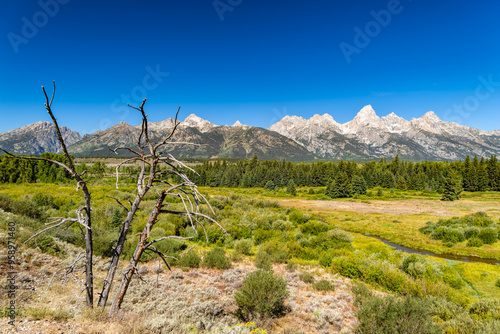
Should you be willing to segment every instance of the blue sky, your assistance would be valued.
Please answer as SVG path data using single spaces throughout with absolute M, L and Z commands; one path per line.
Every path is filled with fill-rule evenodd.
M 182 106 L 180 119 L 194 113 L 216 124 L 233 124 L 237 119 L 243 123 L 266 128 L 286 115 L 298 115 L 308 118 L 315 114 L 330 113 L 340 124 L 351 120 L 364 105 L 371 104 L 381 117 L 393 112 L 407 119 L 418 117 L 431 110 L 444 120 L 488 130 L 500 129 L 500 52 L 498 20 L 500 2 L 491 0 L 477 2 L 442 0 L 341 1 L 183 0 L 104 1 L 86 0 L 43 0 L 39 1 L 10 1 L 4 5 L 0 18 L 0 132 L 49 118 L 44 109 L 41 85 L 51 87 L 52 80 L 56 80 L 57 92 L 53 108 L 60 123 L 85 134 L 124 121 L 135 125 L 140 121 L 137 113 L 125 107 L 124 100 L 137 105 L 145 95 L 148 99 L 146 106 L 151 121 L 160 121 L 173 115 L 178 105 Z

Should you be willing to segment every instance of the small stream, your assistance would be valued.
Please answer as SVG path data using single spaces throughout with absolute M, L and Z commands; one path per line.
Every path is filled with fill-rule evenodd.
M 490 259 L 482 258 L 474 256 L 468 256 L 449 254 L 438 254 L 423 250 L 416 249 L 410 248 L 393 243 L 382 238 L 376 236 L 368 235 L 364 234 L 365 236 L 373 238 L 378 240 L 389 246 L 393 247 L 398 250 L 408 253 L 425 255 L 442 258 L 444 259 L 458 261 L 466 262 L 485 263 L 493 265 L 499 265 L 500 261 L 494 259 Z

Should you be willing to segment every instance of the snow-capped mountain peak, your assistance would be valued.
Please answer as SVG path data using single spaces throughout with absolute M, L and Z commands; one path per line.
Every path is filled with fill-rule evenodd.
M 382 121 L 386 127 L 389 132 L 394 133 L 401 133 L 405 132 L 409 130 L 411 126 L 410 122 L 401 117 L 398 116 L 393 112 L 381 118 Z
M 375 112 L 371 105 L 367 105 L 360 110 L 353 120 L 344 124 L 343 127 L 344 133 L 355 134 L 362 132 L 366 132 L 366 129 L 371 128 L 381 129 L 385 129 L 385 125 L 380 118 Z
M 235 128 L 239 128 L 246 129 L 250 128 L 250 126 L 243 124 L 238 120 L 230 127 Z
M 205 132 L 216 126 L 210 122 L 199 117 L 194 114 L 190 114 L 190 115 L 186 117 L 186 119 L 182 122 L 180 126 L 183 127 L 191 127 L 198 128 L 200 131 Z

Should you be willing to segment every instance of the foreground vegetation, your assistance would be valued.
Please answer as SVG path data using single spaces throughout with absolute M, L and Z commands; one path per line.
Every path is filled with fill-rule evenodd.
M 173 270 L 205 267 L 229 272 L 243 261 L 250 260 L 263 271 L 247 276 L 247 284 L 237 295 L 231 322 L 212 319 L 228 325 L 252 320 L 272 332 L 275 326 L 265 321 L 294 311 L 285 302 L 287 293 L 278 277 L 285 274 L 265 274 L 281 265 L 293 272 L 300 268 L 300 280 L 316 293 L 337 293 L 329 278 L 317 279 L 308 272 L 313 268 L 321 268 L 331 275 L 337 274 L 352 279 L 357 302 L 360 334 L 370 328 L 376 333 L 385 333 L 419 324 L 418 333 L 491 333 L 499 331 L 500 321 L 500 268 L 488 264 L 453 262 L 427 256 L 411 255 L 397 251 L 377 240 L 351 231 L 375 234 L 396 242 L 410 240 L 422 248 L 460 254 L 463 250 L 484 256 L 499 256 L 498 230 L 495 239 L 489 237 L 494 233 L 481 233 L 483 229 L 497 229 L 498 211 L 468 215 L 472 211 L 490 205 L 499 207 L 500 197 L 494 193 L 465 193 L 466 207 L 460 207 L 460 203 L 449 207 L 448 215 L 457 217 L 444 219 L 431 213 L 403 215 L 326 209 L 309 205 L 317 202 L 334 204 L 342 202 L 324 197 L 325 187 L 299 187 L 295 197 L 284 189 L 267 190 L 260 188 L 200 188 L 209 196 L 217 219 L 229 234 L 213 226 L 206 227 L 208 242 L 202 230 L 194 231 L 186 217 L 161 217 L 151 232 L 152 236 L 171 235 L 194 238 L 187 240 L 166 239 L 158 243 L 158 249 L 174 257 L 168 261 Z M 8 221 L 13 221 L 20 227 L 17 236 L 19 242 L 26 240 L 33 232 L 42 229 L 48 216 L 72 216 L 82 200 L 71 186 L 37 183 L 33 184 L 5 184 L 0 186 L 0 229 L 5 233 Z M 103 261 L 112 254 L 112 241 L 116 240 L 123 211 L 110 196 L 128 201 L 132 187 L 118 190 L 110 185 L 113 180 L 96 178 L 92 191 L 94 206 L 94 252 Z M 380 196 L 378 189 L 368 189 L 366 195 L 350 203 L 368 206 L 385 202 L 392 206 L 417 201 L 422 205 L 441 205 L 439 193 L 433 192 L 383 189 Z M 68 245 L 83 247 L 78 226 L 62 230 L 55 230 L 27 244 L 38 252 L 62 258 L 69 256 Z M 152 196 L 145 198 L 144 209 L 139 211 L 123 253 L 125 259 L 130 258 L 156 198 Z M 259 277 L 277 277 L 276 285 L 283 293 L 274 297 L 264 295 L 256 301 L 248 298 Z M 48 318 L 58 321 L 68 321 L 76 315 L 63 311 L 37 311 L 30 309 L 19 315 L 33 319 Z M 322 319 L 320 328 L 341 331 L 334 323 Z M 386 309 L 385 319 L 373 317 L 375 309 Z M 482 246 L 466 246 L 475 236 L 484 242 Z M 173 197 L 168 203 L 174 210 L 183 204 Z M 145 254 L 143 261 L 156 261 L 154 254 Z M 189 328 L 187 320 L 178 320 L 180 328 Z M 464 238 L 453 239 L 457 234 L 456 230 L 463 231 Z M 36 255 L 24 261 L 37 262 Z M 397 319 L 407 319 L 404 325 Z M 30 297 L 26 291 L 27 304 Z

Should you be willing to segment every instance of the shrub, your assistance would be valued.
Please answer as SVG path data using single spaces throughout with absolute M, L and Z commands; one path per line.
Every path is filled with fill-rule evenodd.
M 266 182 L 265 187 L 266 190 L 273 191 L 276 189 L 276 186 L 273 181 L 270 180 Z
M 237 240 L 235 243 L 235 250 L 239 253 L 245 255 L 252 255 L 252 253 L 253 241 L 250 239 L 240 239 L 242 240 Z
M 315 280 L 313 275 L 307 272 L 302 272 L 299 276 L 299 277 L 303 282 L 308 283 L 313 283 L 314 281 Z
M 179 260 L 179 264 L 181 267 L 198 268 L 200 265 L 201 259 L 197 252 L 193 250 L 191 250 L 181 255 Z M 221 269 L 226 269 L 224 268 L 218 268 Z
M 358 332 L 363 333 L 378 333 L 382 334 L 391 333 L 423 334 L 430 333 L 441 333 L 439 326 L 433 324 L 432 315 L 428 303 L 421 299 L 412 297 L 408 297 L 399 301 L 392 297 L 381 298 L 379 297 L 367 298 L 362 300 L 362 305 L 358 312 L 359 325 Z
M 498 286 L 500 289 L 500 277 L 496 282 L 495 284 L 497 288 Z
M 255 257 L 255 262 L 254 260 L 255 265 L 258 269 L 267 270 L 271 270 L 272 268 L 272 259 L 270 255 L 265 251 L 263 249 L 259 249 Z
M 313 188 L 309 188 L 308 193 L 308 194 L 312 194 L 310 195 L 315 194 L 315 192 Z
M 237 312 L 238 316 L 244 320 L 250 320 L 254 318 L 261 319 L 278 317 L 286 313 L 287 309 L 284 304 L 285 299 L 289 296 L 286 281 L 272 272 L 263 270 L 257 270 L 246 277 L 243 281 L 241 289 L 235 293 L 235 301 L 238 308 Z
M 465 232 L 465 238 L 468 239 L 478 236 L 480 232 L 480 228 L 475 226 L 471 226 L 466 228 L 464 234 Z
M 461 242 L 465 240 L 465 238 L 463 230 L 459 229 L 452 228 L 448 228 L 446 232 L 443 237 L 443 242 L 449 242 L 454 243 Z
M 297 268 L 297 264 L 293 262 L 288 262 L 286 266 L 286 270 L 289 272 L 294 272 Z M 500 283 L 500 278 L 499 281 Z
M 327 268 L 331 266 L 333 259 L 333 258 L 330 254 L 326 253 L 324 253 L 320 256 L 319 260 L 319 264 L 323 267 Z
M 310 220 L 312 218 L 308 215 L 306 215 L 298 211 L 294 210 L 294 211 L 290 213 L 289 218 L 290 221 L 297 224 L 303 224 Z
M 40 249 L 42 252 L 48 254 L 56 256 L 61 256 L 61 252 L 62 252 L 58 245 L 55 243 L 53 238 L 49 236 L 44 236 L 39 239 L 36 244 Z
M 327 236 L 338 241 L 343 242 L 350 243 L 352 242 L 354 238 L 353 237 L 350 233 L 339 228 L 337 228 L 327 232 Z
M 280 231 L 292 230 L 294 227 L 292 223 L 288 221 L 283 221 L 285 220 L 278 219 L 272 223 L 271 227 L 273 230 Z
M 470 308 L 469 312 L 472 318 L 477 319 L 483 319 L 481 320 L 491 319 L 500 320 L 500 301 L 493 299 L 482 299 L 473 304 Z
M 309 222 L 305 223 L 300 226 L 300 229 L 303 234 L 317 235 L 321 233 L 322 232 L 327 232 L 329 228 L 327 224 L 319 222 L 315 220 L 310 220 Z
M 335 286 L 330 282 L 326 280 L 323 279 L 313 284 L 313 288 L 320 291 L 333 291 L 335 290 Z
M 498 239 L 498 231 L 495 229 L 491 227 L 487 227 L 485 228 L 484 228 L 479 232 L 478 237 L 486 244 L 491 244 L 495 243 Z
M 52 195 L 48 194 L 40 193 L 36 193 L 32 198 L 32 199 L 36 204 L 37 206 L 49 208 L 59 209 L 59 208 L 54 202 L 54 198 Z
M 467 243 L 467 247 L 481 247 L 483 245 L 483 241 L 479 238 L 477 237 L 473 237 L 469 239 Z
M 210 268 L 225 269 L 229 269 L 231 266 L 230 262 L 225 253 L 225 249 L 218 247 L 216 247 L 206 253 L 203 259 L 202 264 L 206 267 Z

